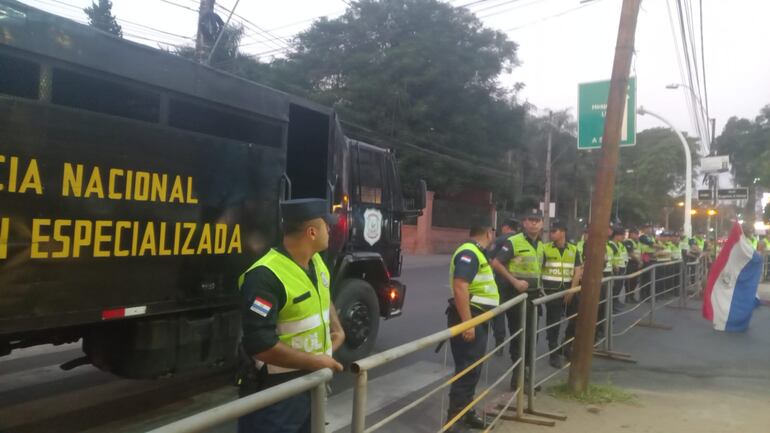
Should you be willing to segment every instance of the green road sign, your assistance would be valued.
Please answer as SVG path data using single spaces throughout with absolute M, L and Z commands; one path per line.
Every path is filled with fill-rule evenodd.
M 610 81 L 598 81 L 600 82 L 583 83 L 579 84 L 578 95 L 578 149 L 597 149 L 601 147 L 601 143 L 604 132 L 607 105 L 610 88 Z M 636 77 L 630 77 L 627 90 L 620 146 L 634 146 L 636 136 Z

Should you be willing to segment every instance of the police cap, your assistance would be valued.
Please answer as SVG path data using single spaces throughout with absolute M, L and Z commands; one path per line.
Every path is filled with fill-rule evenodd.
M 558 219 L 555 219 L 550 221 L 550 229 L 553 230 L 562 230 L 566 232 L 567 231 L 567 227 L 566 223 Z
M 530 208 L 532 209 L 527 209 L 521 216 L 521 220 L 528 219 L 543 219 L 543 214 L 541 210 L 536 208 Z
M 614 226 L 612 235 L 615 236 L 621 235 L 625 235 L 625 229 L 621 227 L 615 227 Z
M 284 201 L 280 204 L 284 225 L 298 224 L 318 218 L 324 219 L 330 226 L 336 224 L 336 219 L 334 215 L 329 212 L 329 207 L 328 203 L 325 199 L 313 198 L 303 198 Z

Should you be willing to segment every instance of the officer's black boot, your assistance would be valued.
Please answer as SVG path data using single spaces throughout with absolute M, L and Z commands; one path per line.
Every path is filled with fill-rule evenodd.
M 475 429 L 485 429 L 489 424 L 489 422 L 476 413 L 474 410 L 471 410 L 465 414 L 461 420 L 464 425 L 470 428 Z
M 561 356 L 557 353 L 551 353 L 549 356 L 549 365 L 554 368 L 558 369 L 562 368 L 563 365 Z

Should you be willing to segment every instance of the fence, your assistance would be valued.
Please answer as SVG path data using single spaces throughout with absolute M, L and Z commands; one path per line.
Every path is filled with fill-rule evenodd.
M 363 359 L 353 364 L 353 370 L 356 376 L 351 427 L 352 433 L 368 433 L 373 432 L 386 425 L 408 411 L 413 409 L 440 391 L 444 389 L 488 360 L 495 353 L 518 337 L 519 351 L 520 356 L 494 383 L 479 393 L 477 397 L 443 425 L 438 431 L 443 432 L 449 429 L 464 415 L 482 400 L 495 387 L 524 363 L 523 355 L 525 344 L 524 338 L 526 325 L 526 294 L 521 294 L 495 308 L 467 321 L 450 328 Z M 370 427 L 366 428 L 366 405 L 368 378 L 368 371 L 425 348 L 432 347 L 461 334 L 466 330 L 490 321 L 494 317 L 517 305 L 521 307 L 521 320 L 520 329 L 478 360 L 428 392 Z M 518 372 L 517 387 L 510 399 L 499 412 L 485 432 L 489 432 L 500 419 L 513 402 L 517 400 L 517 416 L 523 419 L 523 394 L 524 368 L 519 368 Z
M 304 392 L 311 391 L 311 433 L 325 433 L 326 393 L 326 383 L 332 379 L 332 371 L 328 369 L 323 369 L 265 390 L 199 413 L 153 430 L 148 433 L 193 433 L 202 432 L 250 413 Z
M 519 357 L 493 383 L 477 394 L 473 401 L 441 426 L 438 432 L 445 432 L 485 398 L 507 377 L 517 371 L 516 386 L 511 396 L 497 407 L 497 413 L 484 432 L 488 432 L 502 419 L 545 425 L 555 425 L 552 421 L 526 417 L 524 413 L 564 421 L 565 416 L 536 410 L 535 390 L 571 366 L 569 361 L 538 379 L 538 364 L 554 354 L 562 354 L 574 341 L 574 336 L 566 336 L 560 344 L 551 344 L 546 352 L 538 353 L 537 342 L 539 334 L 550 332 L 558 337 L 562 324 L 567 328 L 577 320 L 577 309 L 573 308 L 557 320 L 549 322 L 547 314 L 543 326 L 539 327 L 539 314 L 526 315 L 527 294 L 520 295 L 468 321 L 433 334 L 360 360 L 352 365 L 352 369 L 356 376 L 351 423 L 351 433 L 371 433 L 383 427 L 407 412 L 415 408 L 490 359 L 495 353 L 517 340 Z M 369 371 L 418 351 L 444 342 L 517 306 L 520 310 L 520 329 L 464 369 L 421 396 L 370 426 L 366 427 L 366 409 Z M 671 329 L 655 321 L 655 311 L 679 301 L 678 307 L 687 308 L 687 302 L 701 294 L 707 273 L 706 257 L 702 256 L 692 263 L 675 261 L 653 265 L 629 275 L 606 277 L 602 280 L 600 306 L 603 316 L 597 319 L 597 329 L 601 330 L 594 344 L 596 356 L 628 362 L 634 362 L 630 355 L 614 351 L 614 339 L 624 335 L 636 326 L 645 326 L 662 329 Z M 324 369 L 153 430 L 151 433 L 183 433 L 200 432 L 307 391 L 311 391 L 311 421 L 312 433 L 325 433 L 326 383 L 332 378 L 332 371 Z M 575 297 L 570 304 L 575 308 L 581 287 L 577 287 L 542 296 L 531 301 L 536 310 L 551 303 L 563 305 L 565 296 Z M 615 312 L 621 297 L 638 292 L 642 298 L 632 307 Z M 631 322 L 620 331 L 614 332 L 615 325 L 628 317 Z M 528 333 L 532 350 L 525 354 L 527 327 L 536 331 Z M 624 294 L 624 284 L 639 281 L 638 287 L 627 286 Z M 506 415 L 506 411 L 511 410 L 515 401 L 515 415 Z M 525 369 L 529 369 L 529 379 L 525 381 Z
M 596 323 L 597 329 L 594 346 L 594 356 L 626 362 L 635 362 L 630 354 L 616 351 L 614 345 L 615 338 L 623 336 L 636 326 L 643 326 L 662 329 L 672 329 L 667 326 L 656 322 L 655 312 L 678 301 L 680 307 L 686 307 L 686 302 L 701 293 L 707 270 L 705 256 L 691 263 L 676 261 L 656 264 L 627 275 L 602 278 L 599 306 L 599 316 Z M 533 350 L 528 355 L 527 364 L 532 378 L 527 389 L 527 406 L 526 413 L 557 420 L 567 419 L 563 415 L 543 412 L 536 409 L 536 389 L 551 380 L 572 365 L 569 361 L 543 375 L 538 375 L 544 360 L 552 355 L 570 354 L 570 347 L 574 340 L 574 334 L 568 335 L 568 329 L 575 324 L 578 316 L 576 305 L 556 321 L 548 319 L 548 310 L 559 311 L 552 304 L 563 305 L 565 297 L 572 296 L 576 297 L 571 303 L 578 302 L 580 287 L 545 295 L 532 301 L 537 308 L 546 307 L 546 320 L 542 326 L 538 326 L 538 314 L 533 314 L 529 319 L 529 326 L 535 329 L 531 344 Z M 565 325 L 565 334 L 561 343 L 550 342 L 546 351 L 540 353 L 536 344 L 538 336 L 551 330 L 551 336 L 558 336 L 561 325 Z M 616 311 L 621 298 L 638 292 L 642 299 L 634 304 L 627 303 L 628 308 Z M 620 330 L 616 331 L 615 327 L 625 320 L 629 322 Z M 630 287 L 625 284 L 639 280 L 639 287 Z
M 761 280 L 764 281 L 770 281 L 770 252 L 766 251 L 762 253 L 763 259 L 763 263 L 762 276 Z

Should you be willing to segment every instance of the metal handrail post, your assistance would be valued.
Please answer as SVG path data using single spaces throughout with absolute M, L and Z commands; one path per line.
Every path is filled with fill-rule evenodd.
M 607 281 L 606 293 L 605 316 L 604 330 L 605 332 L 605 340 L 604 344 L 606 352 L 612 352 L 612 322 L 613 306 L 612 306 L 614 299 L 611 297 L 613 296 L 612 287 L 615 281 Z
M 538 306 L 534 306 L 532 310 L 533 314 L 532 315 L 530 324 L 532 328 L 529 337 L 524 333 L 524 337 L 529 339 L 530 343 L 530 353 L 526 354 L 529 359 L 529 365 L 524 364 L 524 369 L 529 368 L 529 383 L 526 384 L 528 391 L 528 411 L 534 411 L 535 383 L 536 365 L 536 354 L 537 332 L 536 334 L 538 319 L 538 315 L 534 308 L 539 308 Z M 525 307 L 525 315 L 527 310 Z
M 526 319 L 526 300 L 521 303 L 520 324 L 521 333 L 519 337 L 519 360 L 520 362 L 518 370 L 517 386 L 518 390 L 517 394 L 517 404 L 516 408 L 518 417 L 523 419 L 524 409 L 524 395 L 525 365 L 526 335 L 527 337 L 526 330 L 527 326 Z M 528 404 L 529 409 L 533 410 L 533 397 L 530 395 Z
M 687 270 L 687 265 L 686 260 L 687 259 L 683 258 L 680 267 L 680 285 L 679 283 L 680 290 L 680 303 L 681 307 L 686 308 L 686 303 L 689 281 L 689 274 Z
M 311 433 L 325 433 L 326 419 L 326 405 L 327 401 L 326 384 L 325 382 L 320 384 L 311 390 Z
M 650 301 L 650 309 L 649 322 L 651 326 L 654 322 L 654 317 L 656 294 L 656 267 L 653 266 L 651 269 L 650 284 L 650 290 L 651 294 Z
M 354 391 L 354 397 L 351 424 L 351 433 L 363 433 L 365 429 L 366 406 L 367 400 L 368 370 L 362 370 L 357 373 Z

